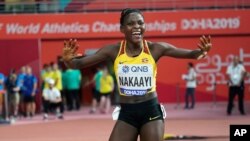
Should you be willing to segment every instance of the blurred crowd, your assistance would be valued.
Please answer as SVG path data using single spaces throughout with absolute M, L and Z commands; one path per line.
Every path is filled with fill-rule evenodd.
M 32 13 L 39 12 L 37 13 L 50 12 L 59 12 L 64 11 L 65 7 L 73 0 L 0 0 L 0 13 Z
M 110 97 L 115 88 L 115 83 L 113 77 L 109 72 L 108 67 L 104 65 L 100 66 L 93 71 L 94 77 L 90 76 L 90 79 L 83 83 L 82 77 L 82 73 L 80 70 L 76 69 L 63 68 L 58 65 L 58 63 L 51 63 L 47 64 L 44 64 L 39 77 L 35 76 L 32 72 L 32 67 L 28 66 L 22 66 L 17 72 L 15 69 L 11 69 L 8 75 L 4 75 L 4 74 L 0 72 L 0 117 L 7 119 L 13 119 L 15 120 L 22 117 L 27 118 L 32 118 L 36 113 L 41 111 L 43 114 L 43 119 L 48 120 L 51 113 L 59 119 L 64 119 L 63 114 L 65 110 L 70 111 L 74 110 L 79 111 L 81 107 L 82 97 L 81 88 L 85 86 L 91 86 L 93 89 L 92 104 L 89 112 L 92 114 L 98 110 L 99 113 L 109 113 L 111 105 Z M 36 106 L 41 106 L 40 110 L 38 111 Z
M 0 92 L 1 90 L 0 99 L 0 111 L 5 118 L 12 118 L 16 117 L 20 114 L 18 113 L 28 116 L 32 117 L 35 113 L 36 106 L 35 103 L 35 96 L 37 92 L 37 83 L 38 85 L 37 78 L 33 75 L 32 70 L 32 68 L 29 66 L 24 66 L 19 70 L 21 71 L 17 73 L 15 69 L 11 69 L 8 75 L 6 77 L 4 74 L 0 73 Z
M 38 78 L 37 76 L 33 75 L 31 66 L 22 66 L 18 73 L 15 69 L 11 69 L 8 75 L 5 76 L 4 74 L 0 73 L 0 111 L 3 117 L 7 118 L 7 119 L 11 118 L 26 117 L 32 118 L 35 114 L 36 111 L 37 99 L 42 99 L 42 110 L 44 113 L 44 119 L 47 119 L 49 112 L 56 113 L 59 119 L 64 117 L 62 115 L 66 107 L 68 111 L 75 110 L 79 110 L 81 105 L 80 100 L 80 95 L 81 79 L 82 79 L 80 70 L 67 69 L 64 71 L 60 70 L 57 63 L 53 63 L 49 64 L 44 64 L 43 68 L 41 71 L 41 85 L 39 85 Z M 36 96 L 39 92 L 42 96 Z

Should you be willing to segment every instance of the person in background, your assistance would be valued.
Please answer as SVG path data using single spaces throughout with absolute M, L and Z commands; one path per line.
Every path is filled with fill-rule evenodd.
M 41 90 L 42 92 L 45 86 L 45 82 L 46 84 L 45 79 L 46 79 L 45 76 L 47 72 L 48 66 L 48 64 L 43 64 L 43 65 L 42 69 L 40 73 L 41 83 Z
M 5 91 L 5 77 L 3 73 L 0 73 L 0 118 L 1 116 L 3 113 L 2 114 L 3 110 L 3 102 Z
M 42 94 L 44 106 L 44 114 L 43 119 L 46 120 L 48 119 L 48 114 L 51 109 L 54 110 L 55 110 L 57 118 L 62 119 L 63 119 L 63 112 L 61 108 L 62 102 L 61 94 L 57 87 L 55 87 L 55 81 L 52 79 L 48 79 L 49 88 L 46 88 L 44 89 Z
M 100 80 L 103 74 L 103 72 L 101 68 L 99 67 L 98 66 L 97 72 L 96 72 L 92 81 L 94 82 L 93 94 L 91 108 L 90 113 L 95 113 L 96 111 L 97 105 L 99 101 L 100 103 L 100 89 L 101 85 L 100 82 L 101 84 Z
M 52 68 L 52 74 L 53 72 L 52 78 L 55 82 L 54 86 L 60 91 L 61 96 L 62 100 L 60 108 L 61 108 L 61 112 L 64 112 L 65 96 L 61 94 L 63 94 L 62 90 L 63 90 L 62 78 L 62 74 L 61 70 L 60 70 L 58 65 L 57 63 L 53 63 Z
M 231 114 L 233 107 L 234 103 L 233 105 L 234 98 L 237 94 L 238 96 L 238 98 L 239 110 L 241 114 L 241 115 L 245 115 L 244 106 L 244 88 L 242 87 L 242 83 L 246 73 L 246 71 L 243 65 L 241 64 L 238 56 L 236 56 L 233 58 L 233 62 L 228 66 L 227 71 L 226 73 L 228 78 L 229 94 L 227 110 L 227 115 L 231 115 Z
M 49 79 L 53 78 L 53 74 L 52 67 L 51 65 L 44 65 L 44 68 L 41 75 L 42 75 L 43 87 L 44 88 L 48 88 L 49 87 L 47 81 Z
M 20 100 L 19 94 L 18 91 L 19 93 L 19 88 L 17 84 L 17 76 L 15 70 L 16 69 L 11 69 L 10 74 L 9 74 L 5 83 L 8 96 L 8 102 L 9 114 L 11 118 L 16 118 L 18 115 L 19 100 Z
M 26 108 L 26 116 L 29 117 L 33 117 L 35 114 L 36 107 L 35 102 L 35 98 L 37 90 L 37 79 L 32 73 L 32 68 L 29 66 L 27 66 L 27 74 L 24 78 L 23 89 L 24 101 Z
M 183 75 L 183 78 L 186 82 L 186 86 L 185 101 L 185 107 L 183 108 L 188 109 L 193 109 L 195 105 L 195 89 L 197 85 L 197 81 L 196 79 L 197 75 L 194 69 L 193 63 L 189 62 L 187 67 L 188 69 L 188 71 L 186 75 Z M 189 98 L 191 98 L 191 104 L 189 107 Z
M 81 109 L 80 108 L 80 103 L 79 92 L 81 84 L 81 74 L 80 70 L 76 69 L 67 69 L 64 75 L 65 76 L 64 80 L 65 82 L 64 86 L 66 86 L 67 94 L 67 107 L 69 111 L 73 110 L 75 108 L 77 110 Z
M 21 115 L 25 116 L 25 108 L 23 96 L 23 88 L 24 78 L 26 75 L 26 66 L 22 66 L 21 68 L 21 72 L 18 74 L 17 79 L 17 83 L 19 84 L 17 84 L 19 88 L 19 94 L 20 98 L 19 107 L 19 115 Z
M 68 100 L 69 99 L 68 96 L 67 92 L 68 94 L 67 85 L 67 78 L 66 71 L 67 69 L 66 68 L 62 68 L 62 83 L 63 87 L 62 85 L 63 89 L 61 95 L 64 95 L 65 97 L 64 101 L 65 99 L 64 103 L 65 101 L 64 110 L 67 109 L 68 109 L 68 104 L 69 106 L 68 102 L 69 104 Z
M 105 67 L 103 70 L 103 74 L 100 79 L 100 97 L 101 95 L 100 100 L 100 112 L 103 113 L 107 113 L 109 112 L 111 103 L 110 96 L 114 89 L 114 82 L 113 78 L 109 73 L 107 68 Z

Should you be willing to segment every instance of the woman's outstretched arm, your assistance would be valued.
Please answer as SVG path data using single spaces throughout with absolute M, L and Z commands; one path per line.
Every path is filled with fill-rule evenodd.
M 71 39 L 68 41 L 64 41 L 64 45 L 62 57 L 66 66 L 70 68 L 79 69 L 84 68 L 89 66 L 94 65 L 101 62 L 106 60 L 110 58 L 112 58 L 112 54 L 110 52 L 114 53 L 114 46 L 116 45 L 112 45 L 104 47 L 97 51 L 95 54 L 87 56 L 77 56 L 77 51 L 79 47 L 79 44 L 78 44 L 76 39 Z
M 209 36 L 207 37 L 203 36 L 201 37 L 200 38 L 200 43 L 198 43 L 198 49 L 192 50 L 180 48 L 178 48 L 170 44 L 161 42 L 157 43 L 155 43 L 155 47 L 156 45 L 158 50 L 159 48 L 159 52 L 160 54 L 156 56 L 168 56 L 178 58 L 196 59 L 200 59 L 205 57 L 210 50 L 212 46 L 211 41 L 211 37 Z

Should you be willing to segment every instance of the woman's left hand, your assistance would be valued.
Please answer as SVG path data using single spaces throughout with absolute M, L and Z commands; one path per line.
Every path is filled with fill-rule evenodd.
M 79 47 L 79 46 L 76 39 L 71 39 L 68 41 L 64 41 L 64 46 L 63 50 L 62 57 L 65 62 L 69 62 L 70 61 L 74 58 L 78 56 L 77 55 L 76 53 Z
M 197 59 L 200 59 L 205 57 L 212 47 L 211 38 L 210 36 L 206 37 L 203 35 L 204 36 L 200 37 L 200 43 L 198 43 L 198 47 L 199 47 L 201 52 L 197 57 Z

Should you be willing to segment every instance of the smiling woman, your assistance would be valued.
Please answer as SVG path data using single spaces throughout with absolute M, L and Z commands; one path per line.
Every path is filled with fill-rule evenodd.
M 108 59 L 112 60 L 114 63 L 114 69 L 118 83 L 118 85 L 120 96 L 120 112 L 116 123 L 109 140 L 112 141 L 137 141 L 138 136 L 140 136 L 140 141 L 162 141 L 164 133 L 164 116 L 165 111 L 159 103 L 157 99 L 156 86 L 156 79 L 157 67 L 156 63 L 161 57 L 166 56 L 177 58 L 199 59 L 205 57 L 212 46 L 210 37 L 202 36 L 198 45 L 198 49 L 190 50 L 178 48 L 170 44 L 162 42 L 152 42 L 144 40 L 144 32 L 146 31 L 146 27 L 143 14 L 138 9 L 125 9 L 121 12 L 120 25 L 120 30 L 125 36 L 123 41 L 102 48 L 94 54 L 84 57 L 78 57 L 76 54 L 79 46 L 75 38 L 64 42 L 64 47 L 62 56 L 65 63 L 68 67 L 80 69 L 86 67 L 102 62 Z

